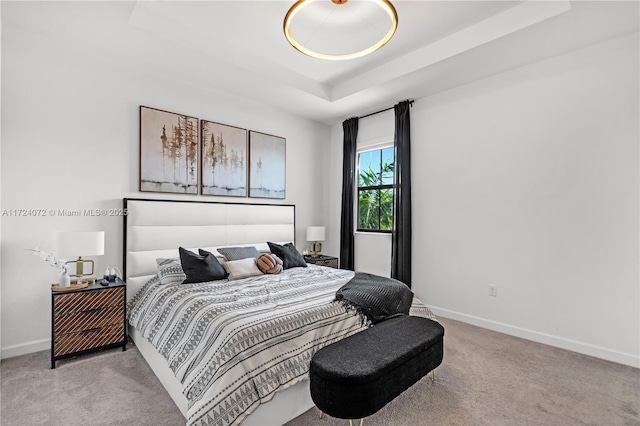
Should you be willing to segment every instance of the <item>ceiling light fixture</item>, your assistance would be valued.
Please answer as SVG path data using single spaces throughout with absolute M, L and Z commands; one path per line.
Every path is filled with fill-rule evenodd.
M 324 25 L 329 33 L 333 32 L 337 23 L 343 26 L 351 25 L 343 17 L 339 17 L 333 22 L 328 22 L 338 8 L 350 8 L 346 4 L 349 0 L 330 0 L 335 6 L 315 28 L 308 29 L 310 24 L 306 25 L 306 29 L 311 32 L 306 41 L 302 43 L 294 37 L 291 27 L 294 19 L 304 8 L 320 0 L 299 0 L 290 8 L 285 17 L 283 28 L 285 36 L 290 44 L 296 49 L 304 54 L 315 58 L 327 60 L 345 60 L 359 58 L 375 51 L 385 45 L 394 35 L 398 25 L 398 16 L 394 7 L 389 0 L 369 0 L 365 2 L 355 2 L 360 3 L 374 4 L 385 12 L 390 20 L 390 25 L 386 33 L 380 30 L 376 22 L 368 16 L 363 16 L 358 10 L 350 9 L 351 15 L 357 17 L 368 26 L 376 30 L 378 34 L 383 34 L 382 38 L 365 48 L 346 53 L 324 53 L 318 49 L 307 47 L 314 37 L 318 38 L 318 34 Z M 345 39 L 338 38 L 341 45 L 347 44 Z M 315 12 L 314 17 L 318 17 L 319 13 Z M 329 3 L 328 0 L 321 0 L 325 3 Z

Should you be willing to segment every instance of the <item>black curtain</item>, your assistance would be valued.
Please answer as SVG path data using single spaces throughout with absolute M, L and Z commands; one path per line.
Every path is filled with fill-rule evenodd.
M 341 226 L 340 247 L 340 267 L 343 269 L 354 270 L 354 198 L 356 147 L 356 141 L 358 130 L 358 118 L 354 117 L 343 122 L 343 173 L 342 196 Z
M 411 175 L 410 148 L 410 101 L 403 101 L 394 106 L 395 116 L 395 126 L 394 149 L 395 154 L 394 173 L 394 225 L 392 235 L 391 277 L 404 283 L 411 288 Z

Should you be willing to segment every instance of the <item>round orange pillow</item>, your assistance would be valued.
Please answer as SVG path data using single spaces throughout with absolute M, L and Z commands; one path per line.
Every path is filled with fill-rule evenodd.
M 262 253 L 258 258 L 256 263 L 260 271 L 266 274 L 277 274 L 283 271 L 283 263 L 281 259 L 274 254 Z

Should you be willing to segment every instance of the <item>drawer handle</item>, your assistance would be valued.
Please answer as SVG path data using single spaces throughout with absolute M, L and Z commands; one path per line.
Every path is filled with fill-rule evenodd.
M 84 330 L 80 333 L 84 335 L 94 332 L 98 331 L 102 328 L 100 327 L 95 327 L 95 328 Z
M 84 310 L 83 309 L 82 313 L 92 314 L 93 313 L 98 313 L 104 310 L 106 308 L 102 307 L 98 307 L 100 308 L 96 308 Z

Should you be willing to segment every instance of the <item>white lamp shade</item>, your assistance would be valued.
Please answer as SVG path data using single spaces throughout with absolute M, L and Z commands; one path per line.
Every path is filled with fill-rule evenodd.
M 74 259 L 83 256 L 98 256 L 104 254 L 104 231 L 65 231 L 56 233 L 55 250 L 55 254 L 64 259 Z
M 324 241 L 325 239 L 325 227 L 323 226 L 308 226 L 307 229 L 306 233 L 307 237 L 307 241 Z

